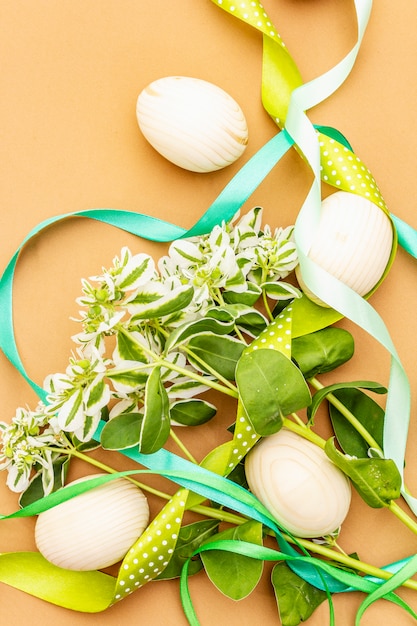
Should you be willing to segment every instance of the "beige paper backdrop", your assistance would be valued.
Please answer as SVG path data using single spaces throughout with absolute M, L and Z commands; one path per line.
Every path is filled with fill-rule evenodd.
M 88 208 L 109 207 L 143 212 L 188 226 L 198 219 L 240 166 L 277 131 L 260 103 L 261 38 L 257 32 L 220 11 L 210 0 L 0 0 L 0 129 L 0 183 L 1 271 L 30 229 L 48 217 Z M 310 113 L 313 122 L 334 126 L 344 133 L 375 176 L 391 211 L 417 228 L 415 176 L 417 80 L 416 3 L 409 0 L 377 0 L 361 50 L 352 74 L 338 92 Z M 117 230 L 88 220 L 71 219 L 50 228 L 26 247 L 16 272 L 15 313 L 17 342 L 29 373 L 40 385 L 45 375 L 65 368 L 72 345 L 69 337 L 78 329 L 70 317 L 76 314 L 81 278 L 92 275 L 110 263 L 123 245 L 160 254 L 164 247 L 138 240 Z M 168 163 L 147 144 L 136 126 L 135 105 L 138 92 L 153 79 L 174 74 L 193 76 L 212 81 L 230 93 L 242 106 L 249 124 L 250 142 L 240 162 L 222 171 L 205 175 L 186 172 Z M 302 71 L 303 79 L 310 80 L 338 62 L 356 41 L 353 1 L 343 0 L 267 0 L 264 5 Z M 0 584 L 0 621 L 15 626 L 29 623 L 35 626 L 186 625 L 179 601 L 178 582 L 150 584 L 102 615 L 77 614 L 48 604 Z M 385 320 L 412 383 L 413 405 L 407 461 L 407 482 L 417 494 L 416 355 L 417 262 L 400 250 L 391 273 L 372 301 Z M 339 542 L 347 552 L 357 551 L 362 559 L 380 565 L 416 552 L 416 539 L 385 511 L 371 511 L 355 497 Z M 201 573 L 189 583 L 202 624 L 249 626 L 261 622 L 265 626 L 279 623 L 266 567 L 261 585 L 248 599 L 236 604 L 220 595 Z M 245 206 L 263 205 L 267 221 L 275 226 L 292 224 L 310 183 L 310 173 L 293 151 L 284 158 Z M 338 378 L 387 381 L 389 364 L 388 356 L 367 336 L 344 322 L 356 337 L 356 353 L 352 361 L 338 372 Z M 1 406 L 0 419 L 9 420 L 18 406 L 35 405 L 35 394 L 0 354 Z M 0 551 L 34 549 L 32 519 L 0 523 Z M 362 625 L 376 626 L 382 623 L 409 624 L 412 619 L 393 606 L 381 601 L 366 612 Z M 362 596 L 354 594 L 334 598 L 338 626 L 351 626 Z M 215 444 L 221 418 L 194 441 L 194 433 L 186 435 L 197 456 Z M 5 476 L 0 474 L 0 512 L 15 511 L 18 499 L 5 488 Z M 329 624 L 328 610 L 324 604 L 308 623 L 318 626 Z M 417 609 L 417 594 L 400 592 Z M 123 459 L 114 455 L 115 466 L 124 468 Z M 89 468 L 77 466 L 73 475 L 85 473 Z

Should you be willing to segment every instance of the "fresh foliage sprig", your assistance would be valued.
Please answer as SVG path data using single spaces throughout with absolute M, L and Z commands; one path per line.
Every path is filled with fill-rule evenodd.
M 333 327 L 292 340 L 289 324 L 292 300 L 302 294 L 292 283 L 283 281 L 298 264 L 291 227 L 282 229 L 261 228 L 262 211 L 258 206 L 246 215 L 215 227 L 208 235 L 175 241 L 157 264 L 149 255 L 123 249 L 110 268 L 82 283 L 79 319 L 82 330 L 73 336 L 76 346 L 65 372 L 48 375 L 43 383 L 48 399 L 33 410 L 19 408 L 10 423 L 1 422 L 0 468 L 8 470 L 7 485 L 20 494 L 23 506 L 60 488 L 65 483 L 70 459 L 82 459 L 111 474 L 114 470 L 89 456 L 88 451 L 100 445 L 103 449 L 125 451 L 135 448 L 146 455 L 160 450 L 171 435 L 189 460 L 197 462 L 172 428 L 179 425 L 196 427 L 215 417 L 217 408 L 203 397 L 211 389 L 237 399 L 237 414 L 232 440 L 217 447 L 201 462 L 202 466 L 244 484 L 243 465 L 246 454 L 257 441 L 285 428 L 315 444 L 347 476 L 370 507 L 387 507 L 417 535 L 417 524 L 394 501 L 400 497 L 400 477 L 392 460 L 383 458 L 382 434 L 383 409 L 361 390 L 385 393 L 383 386 L 367 381 L 340 383 L 326 388 L 316 377 L 343 365 L 353 354 L 353 339 L 349 332 Z M 168 565 L 154 578 L 180 577 L 183 562 L 202 549 L 201 557 L 192 565 L 191 574 L 204 567 L 216 586 L 231 597 L 238 600 L 254 590 L 260 576 L 260 563 L 242 554 L 225 552 L 221 560 L 202 548 L 209 541 L 262 544 L 265 531 L 259 521 L 239 517 L 221 507 L 206 506 L 202 496 L 184 494 L 188 508 L 207 518 L 193 526 L 183 526 L 178 516 L 179 533 L 169 545 Z M 300 610 L 299 619 L 304 621 L 326 596 L 282 563 L 274 569 L 273 581 L 283 625 L 296 622 L 283 590 L 289 577 L 295 593 L 309 599 Z M 310 540 L 286 536 L 302 553 L 323 555 L 333 563 L 385 579 L 391 574 L 339 552 L 336 540 L 339 529 L 332 536 Z M 314 419 L 322 400 L 329 400 L 335 437 L 341 449 L 314 433 Z M 170 502 L 171 497 L 140 482 L 138 486 Z M 231 587 L 229 569 L 240 572 Z M 217 527 L 221 521 L 235 526 L 226 530 Z M 306 408 L 305 420 L 296 412 Z M 100 442 L 95 436 L 101 423 Z

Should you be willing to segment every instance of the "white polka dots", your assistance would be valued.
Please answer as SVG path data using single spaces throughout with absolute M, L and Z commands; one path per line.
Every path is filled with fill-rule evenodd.
M 263 330 L 257 339 L 252 342 L 247 348 L 248 352 L 260 349 L 266 350 L 270 349 L 280 351 L 290 358 L 291 354 L 291 345 L 288 340 L 291 336 L 291 327 L 292 323 L 291 310 L 290 306 Z M 228 466 L 231 471 L 246 454 L 251 447 L 255 444 L 259 437 L 248 421 L 245 415 L 241 414 L 237 419 L 230 455 Z M 237 410 L 243 412 L 243 407 L 239 407 Z
M 143 533 L 141 537 L 129 551 L 122 564 L 116 586 L 116 590 L 113 601 L 118 601 L 136 589 L 157 577 L 169 563 L 170 557 L 173 554 L 178 537 L 178 533 L 181 525 L 188 490 L 182 489 L 175 494 L 169 502 Z M 143 549 L 146 544 L 146 550 Z
M 376 204 L 382 208 L 386 208 L 376 183 L 370 172 L 361 161 L 361 159 L 352 153 L 349 149 L 323 134 L 319 133 L 319 142 L 321 150 L 322 161 L 321 168 L 323 180 L 342 190 L 358 193 L 370 199 Z M 344 156 L 340 154 L 342 152 Z
M 244 2 L 238 3 L 227 0 L 217 0 L 217 3 L 220 7 L 253 26 L 265 34 L 285 48 L 285 46 L 280 36 L 269 19 L 267 13 L 264 11 L 261 3 L 255 0 L 250 2 Z

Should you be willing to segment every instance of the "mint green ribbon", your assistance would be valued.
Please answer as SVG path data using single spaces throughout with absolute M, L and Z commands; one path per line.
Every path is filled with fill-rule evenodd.
M 399 569 L 387 582 L 378 583 L 365 578 L 358 577 L 350 572 L 342 570 L 338 570 L 338 580 L 345 585 L 347 590 L 356 590 L 367 594 L 357 613 L 355 623 L 358 626 L 365 611 L 372 603 L 380 599 L 389 600 L 408 612 L 413 617 L 417 620 L 417 615 L 407 603 L 393 593 L 393 589 L 395 589 L 416 572 L 417 568 L 417 555 Z M 202 545 L 193 553 L 193 557 L 207 551 L 225 551 L 249 557 L 257 560 L 277 562 L 284 561 L 292 567 L 302 564 L 307 564 L 311 557 L 296 555 L 292 556 L 274 549 L 242 541 L 218 540 Z M 192 557 L 187 560 L 182 572 L 180 583 L 181 594 L 184 611 L 190 626 L 201 626 L 192 603 L 187 580 L 189 565 Z M 332 567 L 324 561 L 317 561 L 317 569 L 325 575 L 331 574 Z M 330 622 L 332 626 L 336 623 L 330 597 Z
M 297 308 L 301 309 L 299 317 L 303 318 L 309 314 L 309 330 L 313 331 L 338 319 L 338 314 L 351 320 L 377 340 L 391 355 L 390 381 L 386 404 L 386 415 L 384 427 L 384 455 L 394 460 L 402 476 L 403 471 L 410 415 L 410 391 L 408 378 L 383 320 L 368 302 L 321 268 L 307 256 L 318 226 L 321 207 L 321 178 L 333 186 L 365 197 L 387 212 L 386 206 L 374 178 L 362 162 L 346 145 L 317 131 L 305 112 L 330 96 L 347 78 L 356 60 L 369 18 L 372 4 L 371 0 L 355 0 L 358 31 L 357 42 L 345 57 L 326 73 L 307 83 L 303 84 L 288 51 L 260 2 L 235 3 L 231 0 L 212 0 L 220 8 L 262 32 L 264 45 L 262 100 L 265 108 L 277 124 L 288 132 L 300 152 L 311 168 L 314 178 L 311 188 L 297 218 L 294 232 L 303 278 L 308 288 L 331 307 L 332 311 L 320 310 L 304 298 L 293 304 L 294 328 L 297 333 Z M 408 250 L 416 242 L 411 236 L 411 230 L 395 219 L 396 226 L 400 228 Z M 403 495 L 413 512 L 417 514 L 417 499 L 409 495 L 404 488 Z M 275 90 L 274 81 L 280 87 Z
M 128 470 L 111 474 L 104 474 L 79 483 L 69 485 L 64 489 L 53 493 L 9 515 L 0 516 L 0 519 L 14 519 L 37 515 L 74 497 L 84 494 L 117 478 L 151 473 L 163 475 L 179 485 L 219 504 L 260 522 L 275 533 L 279 547 L 279 551 L 233 541 L 229 549 L 239 553 L 246 548 L 252 558 L 277 561 L 286 560 L 298 574 L 320 588 L 332 593 L 360 590 L 367 593 L 374 593 L 398 604 L 399 600 L 391 591 L 417 571 L 417 559 L 392 564 L 384 569 L 392 573 L 389 591 L 383 586 L 388 584 L 379 579 L 349 574 L 310 556 L 298 554 L 283 537 L 280 529 L 269 512 L 250 492 L 236 484 L 163 449 L 151 455 L 144 455 L 132 449 L 123 451 L 124 455 L 151 470 Z M 13 553 L 0 555 L 0 581 L 55 604 L 78 611 L 87 612 L 96 612 L 104 610 L 119 599 L 115 591 L 126 570 L 130 573 L 142 569 L 145 564 L 139 545 L 123 559 L 118 579 L 100 572 L 75 572 L 58 568 L 47 561 L 38 553 Z M 159 529 L 154 520 L 150 526 L 152 545 L 160 555 L 168 544 L 171 532 L 165 530 L 167 520 L 165 512 L 164 526 Z M 187 566 L 183 572 L 181 585 L 183 593 L 187 586 Z M 224 542 L 215 542 L 210 549 L 224 549 Z M 174 507 L 173 516 L 178 517 L 178 508 Z M 185 607 L 191 602 L 182 596 Z M 411 612 L 409 606 L 399 604 Z M 170 504 L 162 510 L 169 511 Z M 100 436 L 101 424 L 96 436 Z M 141 580 L 141 586 L 147 581 Z
M 353 66 L 369 16 L 371 4 L 368 0 L 355 2 L 358 19 L 358 42 L 346 58 L 324 75 L 304 85 L 295 64 L 275 29 L 268 25 L 269 21 L 263 9 L 261 20 L 254 12 L 262 6 L 257 2 L 234 4 L 228 0 L 214 0 L 219 6 L 263 32 L 263 52 L 262 98 L 265 108 L 283 130 L 267 143 L 237 174 L 196 224 L 189 230 L 146 215 L 111 209 L 95 209 L 65 214 L 45 220 L 29 233 L 9 263 L 0 281 L 0 348 L 40 397 L 45 400 L 45 391 L 27 375 L 17 349 L 13 325 L 13 283 L 16 264 L 23 246 L 34 236 L 60 220 L 76 216 L 97 220 L 150 240 L 163 242 L 208 232 L 221 221 L 230 219 L 243 204 L 273 167 L 294 143 L 314 172 L 314 182 L 296 224 L 296 235 L 303 272 L 308 286 L 333 307 L 328 313 L 303 299 L 301 305 L 295 305 L 294 333 L 303 334 L 344 315 L 365 329 L 391 353 L 392 361 L 389 397 L 387 408 L 385 453 L 402 467 L 408 426 L 409 402 L 408 382 L 385 325 L 369 304 L 323 272 L 308 259 L 308 248 L 318 220 L 320 200 L 320 176 L 335 187 L 369 195 L 382 209 L 386 208 L 375 181 L 370 175 L 363 187 L 353 188 L 340 166 L 332 167 L 322 158 L 330 146 L 348 147 L 347 157 L 355 158 L 358 167 L 364 167 L 338 131 L 324 127 L 314 129 L 304 112 L 333 93 L 343 82 Z M 254 558 L 292 561 L 296 571 L 317 586 L 336 592 L 358 589 L 370 594 L 363 604 L 363 611 L 373 600 L 383 597 L 401 604 L 392 590 L 417 570 L 415 557 L 386 568 L 396 573 L 387 583 L 347 574 L 311 557 L 300 556 L 285 542 L 270 515 L 247 491 L 237 490 L 233 483 L 202 468 L 189 467 L 185 461 L 166 451 L 160 451 L 156 456 L 133 454 L 132 459 L 166 476 L 183 487 L 260 521 L 276 532 L 281 551 L 270 553 L 259 547 L 217 545 L 217 549 L 248 550 Z M 37 553 L 0 554 L 0 580 L 57 604 L 80 611 L 97 612 L 121 598 L 115 598 L 115 586 L 122 590 L 124 581 L 120 574 L 117 580 L 99 572 L 68 572 L 50 565 Z M 72 492 L 52 494 L 38 503 L 3 519 L 34 514 L 74 495 L 79 490 L 92 488 L 90 482 Z M 417 234 L 398 218 L 392 218 L 398 230 L 400 243 L 417 258 Z M 194 620 L 185 583 L 187 572 L 185 568 L 181 585 L 188 618 Z M 398 411 L 399 405 L 404 415 L 393 422 L 393 406 Z M 247 17 L 242 8 L 243 4 L 252 6 Z M 311 313 L 308 320 L 303 319 L 306 309 Z M 408 497 L 411 506 L 415 504 L 414 498 Z M 111 481 L 115 476 L 100 478 Z
M 272 138 L 240 169 L 198 221 L 188 230 L 171 223 L 144 214 L 114 209 L 94 209 L 74 212 L 52 217 L 40 223 L 29 232 L 9 262 L 0 280 L 0 348 L 13 365 L 25 379 L 41 399 L 45 399 L 46 395 L 43 389 L 29 377 L 19 354 L 16 343 L 13 320 L 13 284 L 16 265 L 22 249 L 32 238 L 59 221 L 73 217 L 83 217 L 99 221 L 126 231 L 139 237 L 158 242 L 167 242 L 208 232 L 216 225 L 231 219 L 293 144 L 293 140 L 283 131 Z

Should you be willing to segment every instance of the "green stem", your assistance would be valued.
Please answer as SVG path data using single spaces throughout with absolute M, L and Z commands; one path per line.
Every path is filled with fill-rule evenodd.
M 417 535 L 417 523 L 411 518 L 409 516 L 395 501 L 391 501 L 387 508 L 401 521 L 413 532 Z
M 283 533 L 283 537 L 288 543 L 305 548 L 308 551 L 319 555 L 339 564 L 376 578 L 387 580 L 391 578 L 393 574 L 362 561 L 350 557 L 343 552 L 340 552 L 307 539 L 294 538 Z M 236 525 L 240 525 L 248 521 L 247 518 L 228 512 L 202 505 L 198 505 L 190 509 L 191 511 L 228 523 Z M 404 586 L 417 591 L 417 581 L 409 579 L 402 584 Z M 267 530 L 267 534 L 275 537 L 275 532 Z
M 309 427 L 304 424 L 296 423 L 284 417 L 283 424 L 286 428 L 310 441 L 315 444 L 324 449 L 326 441 L 321 437 L 312 431 Z M 417 523 L 392 500 L 387 507 L 407 528 L 417 535 Z
M 59 449 L 49 448 L 55 451 L 59 451 L 60 453 L 64 453 L 77 458 L 99 469 L 104 472 L 111 474 L 117 473 L 117 470 L 103 463 L 102 462 L 79 451 L 74 448 L 66 449 Z M 129 476 L 124 477 L 141 489 L 162 499 L 169 500 L 172 496 L 138 481 Z
M 302 427 L 306 427 L 306 425 L 300 417 L 294 412 L 291 415 L 295 422 Z
M 184 454 L 192 463 L 197 464 L 198 464 L 198 462 L 195 458 L 180 439 L 172 428 L 170 430 L 170 437 L 174 440 L 176 444 Z
M 377 442 L 363 425 L 347 408 L 344 404 L 337 399 L 334 395 L 330 393 L 326 397 L 327 400 L 344 416 L 371 448 L 375 449 L 382 453 L 384 453 Z M 307 381 L 317 390 L 323 389 L 325 387 L 314 377 Z
M 283 418 L 283 426 L 295 433 L 310 441 L 321 448 L 324 449 L 326 442 L 323 438 L 318 435 L 302 422 L 300 424 L 297 420 L 297 423 L 287 418 Z
M 230 388 L 235 391 L 236 389 L 235 385 L 230 381 L 221 376 L 217 371 L 212 368 L 202 359 L 196 354 L 186 345 L 182 346 L 182 348 L 185 353 L 191 356 L 194 360 L 202 365 L 204 370 L 205 370 L 217 378 L 221 382 L 226 386 Z M 160 327 L 159 330 L 166 338 L 170 335 L 164 328 Z
M 236 386 L 230 381 L 226 379 L 196 354 L 188 346 L 184 346 L 184 351 L 193 358 L 196 362 L 200 363 L 205 370 L 214 376 L 224 385 L 229 388 L 234 392 L 236 391 Z
M 274 320 L 274 318 L 268 302 L 265 290 L 263 290 L 262 293 L 262 299 L 265 310 L 268 316 L 270 321 L 273 322 Z
M 205 386 L 210 387 L 220 392 L 230 396 L 236 399 L 238 398 L 238 393 L 236 388 L 225 387 L 225 386 L 202 376 L 191 370 L 183 368 L 169 361 L 167 361 L 142 344 L 136 341 L 134 337 L 120 325 L 117 330 L 126 336 L 146 353 L 154 360 L 154 365 L 157 365 L 165 367 L 182 375 L 195 380 Z
M 290 543 L 304 548 L 309 551 L 322 556 L 340 564 L 356 570 L 363 573 L 380 579 L 387 580 L 392 577 L 392 574 L 362 561 L 357 560 L 327 547 L 313 542 L 307 539 L 294 538 L 283 533 L 284 539 Z M 196 505 L 189 508 L 189 511 L 214 519 L 239 526 L 249 520 L 246 518 L 230 512 L 204 505 Z M 78 451 L 74 448 L 68 449 L 60 449 L 51 448 L 52 451 L 63 453 L 73 456 L 96 467 L 102 471 L 110 474 L 117 473 L 115 469 L 90 456 Z M 170 500 L 172 496 L 153 488 L 130 477 L 125 478 L 143 490 L 156 496 L 164 500 Z M 403 582 L 402 586 L 417 590 L 417 582 L 411 579 Z M 408 517 L 395 503 L 391 503 L 390 509 L 396 514 L 394 510 L 398 508 L 401 512 L 401 517 L 405 524 Z M 275 532 L 267 530 L 267 534 L 275 537 Z M 291 422 L 299 430 L 299 426 Z M 306 426 L 304 430 L 309 430 Z

